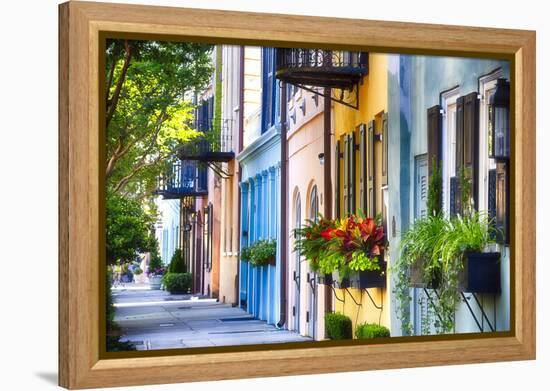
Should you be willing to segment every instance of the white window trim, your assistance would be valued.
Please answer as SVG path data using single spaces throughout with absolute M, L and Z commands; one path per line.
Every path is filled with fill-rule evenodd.
M 450 178 L 455 175 L 455 168 L 451 166 L 451 156 L 456 154 L 456 123 L 452 129 L 455 133 L 455 145 L 453 146 L 450 142 L 450 130 L 448 124 L 448 119 L 449 107 L 454 105 L 456 111 L 456 102 L 460 95 L 460 87 L 458 86 L 446 92 L 441 95 L 443 112 L 442 127 L 442 175 L 442 186 L 443 190 L 442 194 L 443 210 L 446 214 L 450 214 Z
M 497 69 L 496 71 L 484 76 L 479 79 L 480 104 L 479 121 L 480 119 L 479 130 L 479 169 L 478 178 L 479 182 L 478 197 L 478 210 L 488 210 L 488 174 L 489 170 L 497 168 L 494 159 L 489 158 L 488 153 L 488 100 L 489 92 L 496 88 L 497 79 L 503 77 L 503 73 L 502 69 Z

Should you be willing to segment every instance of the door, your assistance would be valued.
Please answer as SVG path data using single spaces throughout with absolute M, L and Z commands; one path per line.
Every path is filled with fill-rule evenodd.
M 292 308 L 294 320 L 294 331 L 295 329 L 298 333 L 300 329 L 300 270 L 301 258 L 299 249 L 296 249 L 294 256 L 293 284 L 294 288 L 294 303 Z M 295 204 L 295 228 L 299 228 L 301 225 L 301 207 L 300 194 L 298 193 L 296 197 Z M 301 238 L 296 235 L 295 240 L 299 240 Z
M 308 331 L 307 335 L 316 340 L 316 324 L 317 318 L 316 314 L 317 300 L 317 288 L 316 273 L 310 270 L 308 265 L 307 281 L 308 289 L 308 301 L 306 319 L 308 326 Z M 319 210 L 317 186 L 314 185 L 310 193 L 310 205 L 309 216 L 310 220 L 317 222 Z

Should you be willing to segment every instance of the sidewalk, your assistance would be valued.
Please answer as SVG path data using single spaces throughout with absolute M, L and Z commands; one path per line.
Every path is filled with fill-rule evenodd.
M 218 302 L 214 299 L 205 298 L 194 295 L 171 295 L 164 291 L 147 289 L 147 287 L 127 283 L 126 286 L 113 289 L 113 295 L 115 306 L 115 321 L 122 327 L 124 335 L 123 339 L 133 342 L 139 350 L 147 350 L 198 347 L 297 342 L 311 341 L 311 339 L 288 330 L 280 330 L 264 321 L 257 320 L 240 308 Z

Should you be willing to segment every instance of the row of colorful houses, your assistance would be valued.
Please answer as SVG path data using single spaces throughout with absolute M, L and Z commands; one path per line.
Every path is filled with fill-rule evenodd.
M 318 340 L 325 339 L 324 317 L 327 312 L 339 312 L 350 316 L 354 327 L 363 322 L 382 324 L 390 329 L 392 335 L 435 333 L 425 321 L 429 301 L 436 292 L 423 288 L 411 288 L 410 320 L 412 331 L 405 328 L 395 292 L 396 279 L 390 267 L 397 262 L 401 234 L 417 219 L 427 215 L 427 187 L 431 171 L 429 162 L 436 158 L 442 165 L 442 208 L 447 215 L 455 212 L 457 172 L 464 167 L 472 182 L 472 199 L 477 209 L 487 210 L 506 233 L 509 213 L 508 162 L 495 154 L 495 149 L 509 149 L 509 135 L 495 134 L 493 109 L 490 102 L 499 84 L 511 78 L 507 61 L 301 49 L 283 49 L 220 45 L 213 51 L 215 70 L 209 88 L 197 95 L 196 127 L 216 137 L 204 141 L 204 147 L 180 153 L 176 162 L 181 181 L 163 189 L 158 200 L 162 214 L 157 231 L 163 260 L 168 261 L 173 248 L 181 248 L 190 272 L 194 275 L 193 291 L 242 308 L 262 320 Z M 388 265 L 384 283 L 365 289 L 325 285 L 296 250 L 294 229 L 319 216 L 340 217 L 360 211 L 381 218 L 389 245 L 382 258 Z M 465 293 L 454 315 L 454 332 L 481 332 L 510 329 L 510 262 L 508 234 L 496 246 L 501 253 L 500 272 L 501 290 L 488 294 Z M 277 241 L 275 264 L 256 266 L 240 258 L 240 250 L 263 238 Z

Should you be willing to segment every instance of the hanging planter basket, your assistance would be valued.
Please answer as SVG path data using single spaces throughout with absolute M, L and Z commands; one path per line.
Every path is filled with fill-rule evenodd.
M 325 285 L 333 285 L 334 281 L 333 280 L 333 275 L 331 274 L 321 274 L 317 277 L 318 283 L 318 284 Z
M 350 285 L 350 280 L 349 276 L 343 277 L 345 278 L 340 279 L 340 275 L 338 271 L 337 270 L 332 273 L 333 286 L 338 289 L 343 289 L 348 288 L 352 285 Z
M 424 281 L 425 259 L 418 259 L 416 262 L 409 266 L 409 286 L 413 288 L 420 288 L 435 289 L 439 288 L 441 280 L 440 272 L 436 272 L 436 275 L 429 281 Z
M 383 261 L 380 261 L 380 270 L 370 270 L 354 272 L 351 273 L 349 278 L 351 287 L 356 289 L 379 288 L 386 288 L 386 275 L 387 263 Z M 383 254 L 379 257 L 382 258 Z
M 479 293 L 500 293 L 501 289 L 500 272 L 500 258 L 501 254 L 498 252 L 466 252 L 463 258 L 463 267 L 459 274 L 458 278 L 459 282 L 458 286 L 460 291 L 464 292 Z

